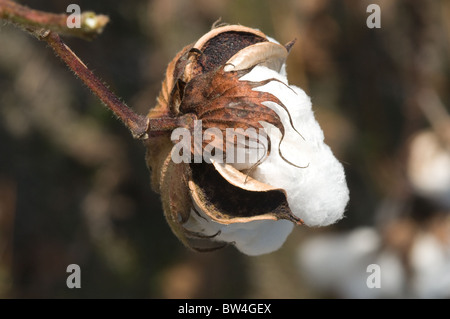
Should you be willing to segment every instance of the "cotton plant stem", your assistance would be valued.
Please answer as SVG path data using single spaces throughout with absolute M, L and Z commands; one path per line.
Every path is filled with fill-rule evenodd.
M 146 135 L 147 121 L 145 117 L 136 113 L 124 103 L 113 93 L 109 90 L 103 82 L 90 71 L 87 67 L 75 54 L 61 39 L 57 33 L 50 31 L 45 31 L 43 34 L 37 35 L 41 40 L 46 41 L 53 50 L 82 81 L 108 108 L 112 110 L 115 115 L 129 128 L 135 138 L 141 138 Z
M 147 138 L 147 129 L 154 131 L 167 131 L 176 127 L 178 122 L 171 118 L 157 118 L 148 120 L 145 116 L 137 114 L 124 103 L 112 92 L 107 87 L 99 78 L 95 76 L 68 46 L 63 42 L 58 33 L 69 34 L 84 38 L 87 38 L 90 33 L 86 33 L 86 30 L 82 28 L 73 33 L 67 26 L 67 17 L 64 13 L 60 15 L 34 10 L 9 0 L 0 0 L 0 18 L 13 23 L 39 39 L 46 42 L 53 49 L 56 54 L 95 95 L 128 127 L 134 137 L 143 139 Z M 100 33 L 107 20 L 102 27 L 94 30 L 96 33 Z
M 74 36 L 90 40 L 94 38 L 102 32 L 105 25 L 109 22 L 109 18 L 104 15 L 98 15 L 93 12 L 83 12 L 80 16 L 80 27 L 72 28 L 68 28 L 67 21 L 70 15 L 64 14 L 57 14 L 36 10 L 34 10 L 10 0 L 0 0 L 0 18 L 8 21 L 26 30 L 30 29 L 39 28 L 50 30 L 62 35 L 67 35 Z
M 191 127 L 194 120 L 190 115 L 174 118 L 167 115 L 165 116 L 152 117 L 152 116 L 147 117 L 136 113 L 130 108 L 116 95 L 108 89 L 106 85 L 87 68 L 87 67 L 61 39 L 56 32 L 48 31 L 38 31 L 34 32 L 39 39 L 47 42 L 54 51 L 66 64 L 82 81 L 127 127 L 131 132 L 134 138 L 143 139 L 148 139 L 148 133 L 157 132 L 167 132 L 179 127 Z

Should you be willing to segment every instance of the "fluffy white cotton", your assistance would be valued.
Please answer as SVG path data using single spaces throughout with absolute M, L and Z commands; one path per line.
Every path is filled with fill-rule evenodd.
M 276 111 L 282 121 L 285 131 L 285 135 L 280 145 L 281 132 L 271 124 L 261 122 L 270 137 L 271 143 L 271 154 L 252 172 L 252 177 L 267 184 L 285 189 L 287 193 L 287 199 L 292 212 L 310 226 L 323 226 L 331 224 L 342 218 L 349 198 L 349 192 L 347 186 L 343 167 L 335 157 L 330 149 L 324 142 L 324 135 L 312 112 L 310 99 L 303 90 L 294 86 L 288 86 L 286 77 L 274 71 L 262 66 L 257 66 L 250 72 L 239 80 L 260 81 L 273 78 L 283 82 L 273 81 L 255 90 L 268 92 L 277 97 L 288 110 L 289 115 L 282 107 L 272 102 L 265 102 L 265 105 Z M 279 154 L 278 149 L 279 144 L 283 156 L 296 167 L 284 160 Z M 290 123 L 289 114 L 292 122 L 294 127 Z
M 236 223 L 228 225 L 220 224 L 211 220 L 205 216 L 202 212 L 198 210 L 200 217 L 196 213 L 192 211 L 189 220 L 183 225 L 186 229 L 206 235 L 211 236 L 220 232 L 214 239 L 215 240 L 234 244 L 238 250 L 245 254 L 254 256 L 269 253 L 278 250 L 283 244 L 293 228 L 293 224 L 285 220 L 275 221 L 269 220 L 259 221 L 255 221 L 247 223 Z

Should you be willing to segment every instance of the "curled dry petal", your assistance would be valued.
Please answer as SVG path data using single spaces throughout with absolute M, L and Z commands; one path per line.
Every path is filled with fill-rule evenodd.
M 265 66 L 280 73 L 282 66 L 285 62 L 289 51 L 284 47 L 278 44 L 271 42 L 264 42 L 252 45 L 243 49 L 230 58 L 224 68 L 224 72 L 236 71 L 248 69 L 256 65 Z

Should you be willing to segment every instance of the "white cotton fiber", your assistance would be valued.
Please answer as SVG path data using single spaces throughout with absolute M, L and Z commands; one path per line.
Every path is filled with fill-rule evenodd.
M 245 254 L 254 256 L 269 253 L 278 250 L 283 244 L 293 228 L 293 224 L 285 220 L 275 221 L 271 220 L 255 221 L 247 223 L 236 223 L 228 225 L 220 224 L 211 220 L 199 210 L 197 211 L 201 216 L 192 211 L 189 220 L 183 226 L 190 231 L 201 233 L 208 236 L 211 236 L 220 232 L 214 239 L 222 242 L 233 243 L 238 250 Z
M 271 139 L 271 154 L 252 172 L 252 177 L 267 184 L 285 189 L 287 193 L 287 199 L 292 212 L 310 226 L 323 226 L 331 224 L 342 218 L 349 198 L 349 193 L 346 182 L 344 170 L 342 166 L 325 143 L 323 133 L 312 112 L 310 99 L 301 88 L 287 85 L 287 79 L 283 76 L 274 71 L 262 66 L 257 66 L 250 72 L 239 80 L 260 81 L 273 78 L 283 82 L 273 81 L 255 90 L 268 92 L 277 97 L 288 110 L 288 114 L 282 107 L 272 102 L 265 102 L 265 105 L 276 111 L 282 121 L 285 131 L 285 135 L 280 146 L 282 154 L 286 161 L 279 155 L 278 148 L 282 135 L 278 129 L 270 124 L 261 122 Z M 295 128 L 297 133 L 290 123 L 289 115 Z

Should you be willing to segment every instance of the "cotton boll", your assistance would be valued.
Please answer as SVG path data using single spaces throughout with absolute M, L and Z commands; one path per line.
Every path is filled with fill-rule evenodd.
M 323 133 L 313 114 L 310 98 L 299 88 L 287 84 L 285 63 L 292 43 L 283 46 L 273 39 L 267 40 L 262 32 L 239 25 L 227 25 L 214 28 L 192 45 L 185 46 L 169 64 L 156 107 L 148 115 L 148 166 L 153 168 L 152 184 L 161 194 L 166 218 L 173 231 L 186 246 L 200 250 L 212 241 L 230 243 L 246 254 L 255 255 L 274 251 L 281 246 L 295 225 L 307 224 L 313 226 L 329 225 L 341 219 L 349 196 L 343 168 L 324 143 Z M 183 129 L 182 139 L 189 144 L 180 145 L 180 138 L 168 139 L 158 133 Z M 259 130 L 256 137 L 250 137 L 252 130 Z M 235 149 L 244 151 L 244 157 L 238 154 Z M 169 154 L 170 142 L 176 143 Z M 180 151 L 184 159 L 180 163 Z
M 324 135 L 312 112 L 310 99 L 304 91 L 294 86 L 287 86 L 287 81 L 285 77 L 265 67 L 258 66 L 239 80 L 258 81 L 274 78 L 282 82 L 272 81 L 256 90 L 272 93 L 283 103 L 288 112 L 274 102 L 266 102 L 267 106 L 275 110 L 281 119 L 285 130 L 285 135 L 283 139 L 280 131 L 272 125 L 265 123 L 261 123 L 270 137 L 272 150 L 269 155 L 252 173 L 252 177 L 267 184 L 285 189 L 287 193 L 287 199 L 292 212 L 310 226 L 324 226 L 334 223 L 343 217 L 344 210 L 349 199 L 349 194 L 342 165 L 336 159 L 329 148 L 324 142 Z M 284 159 L 280 156 L 279 148 Z
M 212 239 L 221 242 L 233 243 L 238 250 L 245 254 L 253 256 L 269 253 L 278 250 L 283 244 L 293 228 L 293 224 L 291 222 L 284 220 L 275 221 L 271 220 L 255 221 L 248 223 L 236 223 L 228 225 L 220 224 L 207 218 L 202 212 L 197 210 L 197 212 L 192 211 L 189 220 L 183 226 L 190 231 L 200 233 L 206 236 L 212 236 L 218 234 Z
M 446 298 L 450 297 L 450 275 L 449 271 L 450 267 L 450 248 L 443 245 L 433 236 L 429 234 L 423 234 L 415 240 L 411 255 L 411 264 L 415 275 L 413 281 L 413 288 L 416 296 L 422 298 Z
M 286 64 L 287 63 L 283 63 L 279 72 L 280 75 L 285 78 L 287 77 Z M 270 42 L 278 44 L 281 44 L 278 41 L 271 37 L 267 36 L 267 38 Z

